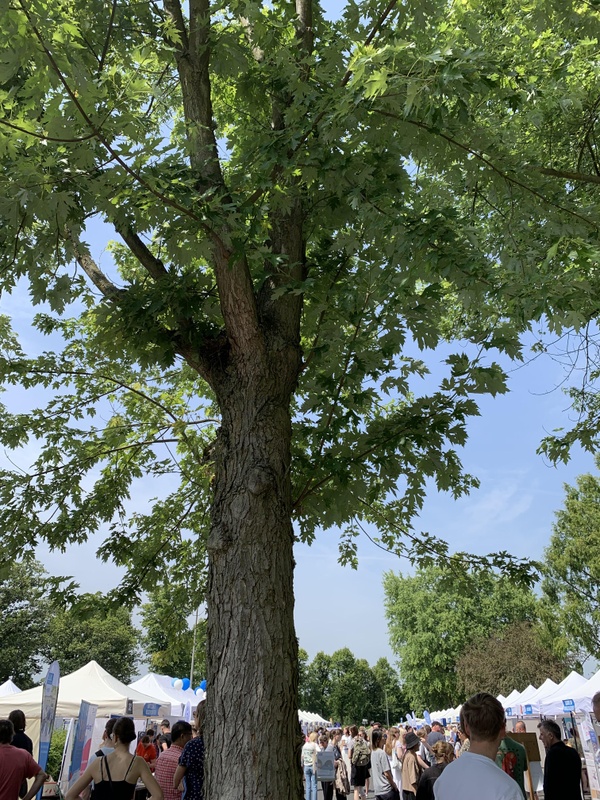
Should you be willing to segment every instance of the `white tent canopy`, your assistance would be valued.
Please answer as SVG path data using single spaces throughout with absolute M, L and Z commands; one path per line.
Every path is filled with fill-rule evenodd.
M 505 709 L 511 707 L 512 703 L 518 698 L 521 692 L 515 689 L 505 698 L 503 705 Z
M 567 708 L 563 705 L 563 701 L 571 700 L 575 693 L 588 682 L 583 676 L 573 670 L 558 686 L 556 690 L 545 698 L 540 701 L 539 706 L 539 713 L 548 716 L 559 715 L 574 709 Z
M 540 711 L 540 702 L 545 698 L 552 694 L 559 687 L 552 679 L 547 679 L 538 689 L 534 694 L 521 703 L 521 715 L 524 716 L 539 715 Z
M 522 714 L 521 706 L 531 697 L 537 692 L 537 688 L 530 684 L 524 690 L 511 700 L 510 704 L 506 700 L 505 710 L 507 716 L 517 716 Z
M 154 716 L 167 716 L 171 708 L 160 700 L 130 688 L 112 676 L 95 661 L 91 661 L 86 665 L 75 672 L 60 677 L 58 700 L 56 713 L 57 717 L 76 718 L 79 714 L 80 704 L 83 699 L 98 706 L 97 717 L 104 717 L 112 715 L 124 715 L 128 713 L 128 705 L 132 707 L 132 712 L 135 717 Z M 24 712 L 27 722 L 27 731 L 36 746 L 39 735 L 42 693 L 42 685 L 11 696 L 0 697 L 0 718 L 6 718 L 12 709 L 18 708 Z
M 300 722 L 307 723 L 325 724 L 329 724 L 329 722 L 319 715 L 313 712 L 299 710 L 298 714 Z
M 572 700 L 574 704 L 574 708 L 572 710 L 580 712 L 592 712 L 592 698 L 600 689 L 600 670 L 583 684 L 576 688 L 569 697 L 565 696 L 562 700 Z
M 9 678 L 9 679 L 0 685 L 0 696 L 8 696 L 21 693 L 21 689 Z
M 193 709 L 205 697 L 204 693 L 200 696 L 196 696 L 192 689 L 185 690 L 178 690 L 171 685 L 171 677 L 154 673 L 149 673 L 138 680 L 129 684 L 130 688 L 157 698 L 169 705 L 170 711 L 166 716 L 179 716 L 183 715 L 186 704 L 189 700 Z

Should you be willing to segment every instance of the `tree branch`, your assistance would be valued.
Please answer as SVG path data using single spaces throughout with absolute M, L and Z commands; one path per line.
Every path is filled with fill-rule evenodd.
M 544 175 L 561 178 L 572 181 L 595 184 L 600 184 L 600 175 L 591 175 L 583 173 L 560 170 L 549 168 L 538 168 L 537 171 Z
M 175 47 L 175 57 L 181 84 L 184 112 L 190 149 L 190 162 L 200 190 L 204 192 L 224 186 L 214 129 L 209 68 L 210 48 L 209 44 L 210 28 L 210 9 L 209 0 L 189 0 L 190 18 L 189 34 L 186 28 L 180 0 L 164 0 L 164 7 L 173 20 L 178 33 L 179 41 L 169 43 Z
M 168 276 L 168 272 L 163 263 L 159 258 L 155 257 L 139 236 L 134 232 L 130 226 L 122 226 L 115 224 L 116 229 L 133 254 L 152 277 L 158 281 Z
M 84 271 L 95 287 L 110 301 L 115 302 L 125 296 L 126 290 L 117 287 L 105 276 L 80 240 L 73 236 L 72 232 L 68 231 L 66 237 L 72 244 L 76 260 Z

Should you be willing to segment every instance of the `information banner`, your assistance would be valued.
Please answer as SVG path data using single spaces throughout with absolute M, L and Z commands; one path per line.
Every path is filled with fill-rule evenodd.
M 74 740 L 68 779 L 70 788 L 85 770 L 89 759 L 93 730 L 98 706 L 82 701 L 80 707 L 79 716 L 76 723 L 75 729 Z
M 579 713 L 574 715 L 583 751 L 591 796 L 595 800 L 600 797 L 600 745 L 598 739 L 598 734 L 591 719 L 590 714 Z
M 54 661 L 50 666 L 43 685 L 41 712 L 41 724 L 38 763 L 43 770 L 46 769 L 56 713 L 60 678 L 60 670 L 58 662 Z M 42 788 L 38 794 L 38 798 L 41 798 Z

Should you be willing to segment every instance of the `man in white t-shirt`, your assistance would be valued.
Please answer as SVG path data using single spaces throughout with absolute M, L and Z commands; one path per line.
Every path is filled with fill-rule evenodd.
M 470 750 L 461 754 L 460 758 L 448 765 L 434 784 L 434 795 L 436 800 L 515 800 L 523 800 L 519 785 L 495 763 L 498 747 L 505 735 L 506 721 L 503 707 L 490 693 L 479 693 L 471 697 L 461 708 L 461 726 L 470 739 Z

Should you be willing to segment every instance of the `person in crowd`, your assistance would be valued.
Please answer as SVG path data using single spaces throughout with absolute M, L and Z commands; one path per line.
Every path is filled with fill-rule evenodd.
M 9 719 L 0 719 L 0 798 L 8 800 L 16 800 L 20 795 L 21 785 L 29 779 L 34 778 L 32 786 L 23 796 L 24 800 L 32 800 L 43 785 L 47 777 L 45 772 L 26 749 L 16 747 L 12 743 L 15 733 L 13 722 Z
M 372 735 L 371 769 L 372 773 L 373 789 L 376 800 L 399 800 L 400 796 L 398 787 L 395 782 L 392 774 L 390 760 L 382 746 L 383 734 L 381 730 L 374 729 Z
M 358 729 L 356 725 L 354 725 L 349 727 L 349 737 L 347 741 L 347 747 L 346 762 L 348 774 L 350 777 L 350 781 L 351 783 L 352 769 L 352 757 L 354 746 L 355 741 L 358 736 Z
M 431 724 L 431 732 L 427 736 L 427 743 L 431 748 L 437 741 L 445 741 L 444 730 L 441 722 L 437 721 L 433 721 Z
M 149 728 L 138 743 L 136 750 L 136 754 L 145 760 L 152 771 L 154 771 L 156 761 L 158 754 L 157 747 L 154 741 L 155 730 Z
M 335 800 L 346 800 L 346 796 L 350 788 L 349 778 L 341 747 L 341 743 L 343 738 L 342 732 L 340 728 L 335 728 L 331 733 L 332 746 L 334 754 L 336 774 L 334 783 L 335 795 Z
M 318 750 L 317 740 L 318 734 L 314 731 L 309 734 L 308 740 L 302 748 L 301 755 L 301 759 L 304 773 L 305 785 L 305 800 L 317 800 L 317 796 L 318 790 L 316 772 L 316 758 Z
M 398 727 L 392 726 L 389 731 L 383 748 L 387 755 L 394 782 L 398 788 L 399 792 L 401 791 L 401 758 L 398 757 L 397 747 L 400 735 Z
M 160 727 L 161 732 L 157 738 L 157 744 L 159 752 L 167 750 L 171 746 L 172 740 L 172 736 L 170 726 L 170 721 L 166 718 L 162 720 Z
M 473 695 L 461 708 L 461 726 L 469 738 L 470 746 L 469 750 L 461 753 L 460 758 L 449 764 L 434 784 L 434 796 L 436 800 L 517 800 L 522 800 L 521 792 L 517 783 L 497 766 L 495 761 L 499 745 L 506 732 L 506 721 L 503 707 L 493 695 L 483 692 Z
M 108 755 L 104 755 L 88 765 L 84 773 L 67 792 L 64 800 L 76 800 L 92 781 L 94 782 L 94 800 L 132 800 L 135 794 L 137 782 L 141 781 L 153 800 L 163 800 L 163 793 L 152 774 L 145 760 L 136 755 L 131 756 L 129 749 L 136 736 L 133 720 L 127 717 L 121 717 L 115 724 L 113 729 L 114 751 Z
M 525 733 L 527 732 L 525 722 L 522 720 L 518 720 L 515 725 L 514 733 Z
M 593 696 L 592 701 L 593 713 L 598 723 L 600 723 L 600 690 Z
M 154 775 L 157 782 L 163 792 L 164 800 L 181 800 L 182 793 L 179 787 L 174 787 L 174 778 L 184 747 L 192 738 L 192 727 L 190 723 L 183 721 L 179 721 L 174 724 L 171 734 L 171 746 L 160 753 L 156 763 Z
M 402 762 L 405 750 L 404 745 L 404 738 L 405 734 L 400 727 L 394 744 L 394 750 L 391 761 L 392 775 L 397 786 L 401 797 L 402 795 Z
M 581 782 L 582 768 L 581 759 L 576 749 L 567 747 L 561 739 L 561 731 L 559 725 L 552 720 L 547 719 L 538 724 L 539 736 L 546 750 L 546 755 L 544 765 L 544 780 L 543 784 L 544 800 L 581 800 Z
M 403 795 L 403 800 L 415 800 L 418 784 L 422 770 L 418 755 L 418 750 L 421 743 L 418 736 L 412 731 L 405 735 L 404 743 L 405 751 L 402 766 L 401 779 Z
M 366 785 L 369 777 L 370 751 L 365 729 L 361 728 L 355 738 L 351 759 L 352 765 L 351 778 L 351 782 L 354 787 L 354 800 L 358 800 L 362 797 L 366 797 L 368 789 Z
M 178 765 L 173 778 L 173 788 L 178 788 L 185 778 L 185 790 L 183 794 L 183 800 L 203 800 L 205 750 L 203 737 L 203 733 L 206 711 L 206 700 L 202 700 L 198 705 L 194 714 L 194 720 L 198 735 L 186 743 L 181 754 Z
M 103 730 L 101 742 L 99 749 L 90 755 L 87 766 L 89 766 L 98 758 L 108 755 L 114 751 L 114 743 L 112 737 L 113 728 L 117 721 L 117 718 L 112 717 L 107 720 L 104 730 Z M 89 787 L 82 792 L 80 796 L 83 800 L 89 800 L 93 789 L 93 780 Z
M 33 744 L 31 739 L 25 734 L 26 720 L 23 711 L 19 710 L 14 710 L 10 712 L 8 719 L 13 723 L 15 732 L 11 744 L 19 749 L 23 749 L 31 755 L 33 754 Z M 27 793 L 27 780 L 22 783 L 19 793 L 19 798 L 23 798 Z
M 454 749 L 451 743 L 438 740 L 432 747 L 432 751 L 435 763 L 421 774 L 418 785 L 416 795 L 416 800 L 434 800 L 434 784 L 445 768 L 454 758 Z
M 417 730 L 416 734 L 420 741 L 418 752 L 418 761 L 421 769 L 427 769 L 433 761 L 433 757 L 431 747 L 427 742 L 427 732 L 425 728 L 421 728 Z
M 333 781 L 325 781 L 321 780 L 321 786 L 324 800 L 333 800 Z M 333 745 L 328 734 L 322 734 L 319 738 L 319 745 L 321 750 L 331 750 L 333 753 Z
M 468 737 L 464 729 L 464 723 L 461 715 L 461 722 L 458 727 L 458 740 L 457 744 L 455 748 L 455 758 L 457 758 L 465 752 L 468 752 L 470 748 L 470 742 Z

